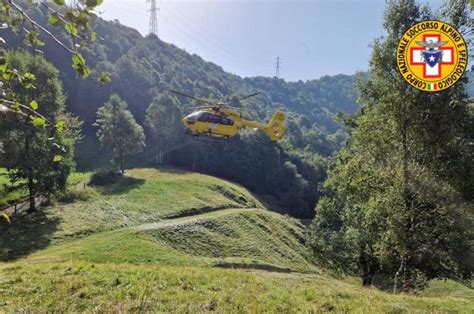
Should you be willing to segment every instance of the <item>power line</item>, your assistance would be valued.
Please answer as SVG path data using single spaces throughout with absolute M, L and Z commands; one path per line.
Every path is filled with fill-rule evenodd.
M 147 12 L 150 12 L 149 31 L 149 34 L 155 34 L 157 37 L 158 35 L 158 20 L 157 13 L 159 10 L 158 6 L 157 8 L 156 0 L 147 0 L 147 3 L 151 3 L 151 6 L 149 11 Z
M 278 79 L 280 75 L 281 64 L 282 62 L 281 63 L 281 58 L 278 56 L 277 56 L 275 64 L 276 72 L 275 70 L 275 75 Z

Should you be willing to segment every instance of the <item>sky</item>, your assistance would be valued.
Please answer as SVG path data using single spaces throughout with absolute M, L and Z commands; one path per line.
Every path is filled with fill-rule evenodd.
M 227 71 L 244 77 L 255 76 L 274 76 L 276 72 L 275 62 L 278 55 L 281 59 L 280 76 L 286 80 L 291 81 L 316 79 L 324 75 L 353 74 L 358 70 L 367 71 L 371 51 L 370 46 L 374 39 L 384 34 L 382 25 L 385 0 L 157 0 L 158 11 L 158 36 L 164 41 L 175 45 L 221 66 Z M 123 24 L 137 29 L 144 35 L 148 34 L 149 24 L 149 3 L 145 0 L 105 0 L 99 9 L 103 18 L 109 20 L 118 20 Z M 421 3 L 427 3 L 434 8 L 438 7 L 441 0 L 425 0 Z

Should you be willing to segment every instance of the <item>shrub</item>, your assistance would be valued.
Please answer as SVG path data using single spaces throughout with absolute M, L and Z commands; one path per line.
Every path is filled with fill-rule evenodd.
M 87 201 L 97 196 L 97 194 L 96 190 L 90 187 L 86 187 L 86 188 L 78 190 L 75 189 L 67 192 L 61 196 L 58 200 L 61 202 L 66 203 L 72 203 L 76 201 Z
M 114 171 L 101 171 L 93 174 L 90 180 L 89 185 L 92 186 L 104 186 L 115 183 L 116 182 L 122 177 L 122 174 Z

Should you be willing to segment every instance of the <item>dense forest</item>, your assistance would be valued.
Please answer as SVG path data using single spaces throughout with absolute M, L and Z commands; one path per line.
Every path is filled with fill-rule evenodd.
M 99 18 L 94 20 L 92 27 L 97 34 L 97 41 L 87 46 L 82 53 L 94 72 L 88 80 L 79 79 L 70 65 L 70 58 L 64 54 L 61 47 L 50 43 L 51 39 L 46 36 L 39 38 L 47 43 L 41 50 L 45 58 L 58 68 L 65 92 L 67 109 L 83 121 L 83 138 L 76 151 L 77 169 L 84 170 L 107 166 L 110 158 L 101 153 L 96 136 L 97 127 L 93 126 L 98 108 L 102 106 L 112 94 L 116 94 L 127 103 L 128 108 L 139 123 L 144 125 L 147 109 L 154 99 L 160 98 L 166 102 L 166 98 L 174 104 L 183 116 L 190 111 L 185 108 L 196 104 L 185 98 L 177 98 L 167 93 L 168 89 L 179 90 L 195 96 L 227 100 L 236 106 L 255 110 L 247 118 L 268 121 L 275 111 L 279 109 L 289 113 L 287 124 L 288 134 L 279 144 L 272 143 L 263 136 L 251 131 L 244 132 L 240 138 L 230 143 L 210 143 L 193 142 L 182 136 L 183 128 L 179 120 L 168 116 L 176 122 L 170 124 L 166 139 L 160 136 L 158 144 L 164 152 L 163 162 L 230 179 L 242 184 L 266 198 L 282 210 L 299 217 L 312 217 L 314 206 L 319 196 L 318 185 L 324 180 L 328 157 L 340 148 L 345 138 L 344 132 L 336 118 L 338 113 L 354 113 L 357 107 L 353 76 L 340 75 L 304 82 L 287 82 L 283 79 L 262 77 L 244 78 L 225 72 L 222 68 L 163 41 L 153 35 L 144 37 L 135 30 L 122 25 L 117 21 L 105 21 Z M 154 164 L 152 136 L 147 136 L 149 144 L 143 153 L 129 161 L 129 165 Z M 40 6 L 30 9 L 30 15 L 47 26 L 46 8 Z M 32 52 L 15 33 L 5 36 L 10 47 L 22 47 L 27 52 Z M 256 91 L 263 91 L 263 95 L 242 103 L 237 100 L 237 96 L 249 94 Z M 103 72 L 109 73 L 112 82 L 98 86 L 97 76 Z M 57 37 L 67 41 L 68 35 L 50 26 L 49 28 Z M 150 133 L 150 128 L 145 128 L 146 133 Z

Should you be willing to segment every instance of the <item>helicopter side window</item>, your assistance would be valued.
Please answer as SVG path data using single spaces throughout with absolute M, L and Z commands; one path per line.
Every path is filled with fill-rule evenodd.
M 234 123 L 235 122 L 231 119 L 217 115 L 215 115 L 205 112 L 202 113 L 201 112 L 197 118 L 197 120 L 200 122 L 207 122 L 217 124 L 227 125 L 232 126 Z
M 231 126 L 234 124 L 234 121 L 228 118 L 224 117 L 222 117 L 221 120 L 221 124 Z
M 211 123 L 220 124 L 221 122 L 221 118 L 219 116 L 215 115 L 211 115 L 209 118 L 209 122 Z
M 201 122 L 210 122 L 209 119 L 210 121 L 210 116 L 212 116 L 208 113 L 206 112 L 199 114 L 198 121 Z

